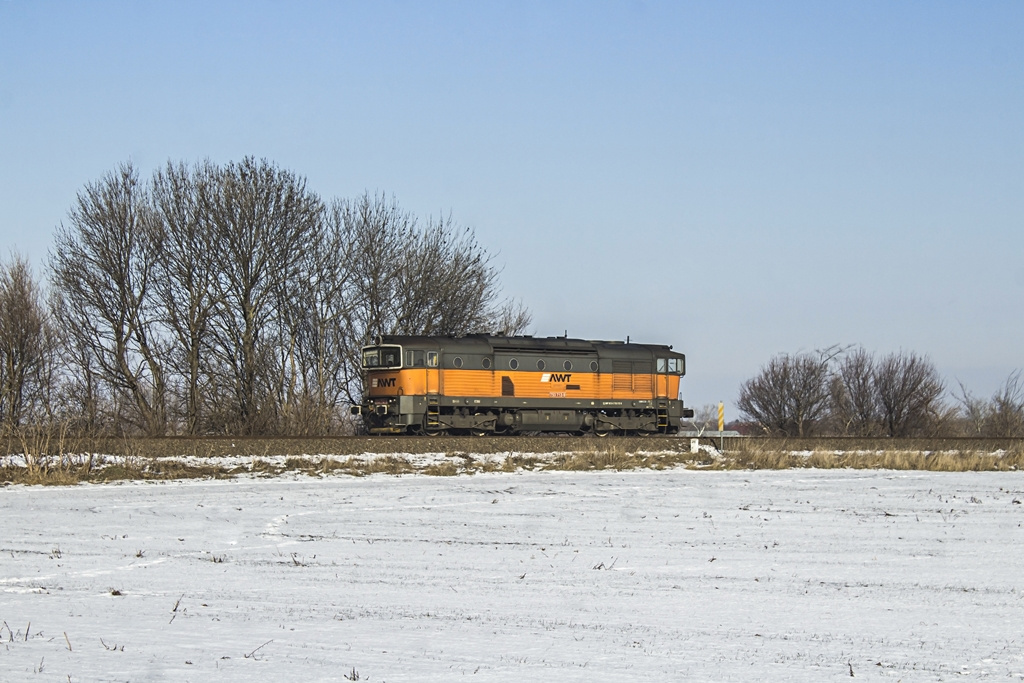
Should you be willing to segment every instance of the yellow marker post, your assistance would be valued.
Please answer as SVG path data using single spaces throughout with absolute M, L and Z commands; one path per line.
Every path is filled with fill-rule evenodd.
M 724 451 L 724 403 L 720 401 L 718 408 L 718 429 L 720 437 L 720 451 Z

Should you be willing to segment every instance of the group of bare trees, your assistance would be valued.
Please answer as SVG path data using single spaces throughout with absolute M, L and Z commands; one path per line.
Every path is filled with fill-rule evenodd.
M 828 406 L 828 376 L 832 350 L 814 355 L 805 353 L 794 355 L 783 354 L 773 357 L 757 376 L 744 383 L 741 388 L 738 407 L 760 425 L 766 432 L 803 436 L 808 435 L 815 425 L 820 421 Z
M 766 434 L 792 436 L 831 435 L 896 437 L 950 435 L 1024 436 L 1024 391 L 1019 372 L 1013 374 L 990 400 L 978 399 L 962 388 L 955 405 L 945 401 L 946 387 L 931 360 L 912 352 L 900 351 L 877 357 L 860 347 L 834 347 L 810 353 L 780 354 L 770 359 L 757 375 L 742 384 L 738 400 L 738 408 Z
M 1007 436 L 1024 437 L 1024 385 L 1021 381 L 1021 372 L 1018 370 L 1010 375 L 999 389 L 987 400 L 973 395 L 961 384 L 957 399 L 962 407 L 963 420 L 966 434 L 982 436 Z
M 167 164 L 146 183 L 130 163 L 85 186 L 56 235 L 49 263 L 49 296 L 45 301 L 25 262 L 17 258 L 0 270 L 0 362 L 0 418 L 5 424 L 59 417 L 100 433 L 181 434 L 330 434 L 346 429 L 345 407 L 362 395 L 359 349 L 377 334 L 462 334 L 479 331 L 522 332 L 530 322 L 529 312 L 516 302 L 500 299 L 498 272 L 471 230 L 458 227 L 450 217 L 422 222 L 382 195 L 325 201 L 307 188 L 304 179 L 265 160 L 248 158 L 236 163 Z

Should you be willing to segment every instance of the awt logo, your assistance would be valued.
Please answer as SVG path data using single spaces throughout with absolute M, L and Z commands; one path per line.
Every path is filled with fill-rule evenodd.
M 541 378 L 541 382 L 563 383 L 567 383 L 571 381 L 571 373 L 544 373 Z
M 385 388 L 394 387 L 396 383 L 396 378 L 393 377 L 389 378 L 371 378 L 371 388 Z

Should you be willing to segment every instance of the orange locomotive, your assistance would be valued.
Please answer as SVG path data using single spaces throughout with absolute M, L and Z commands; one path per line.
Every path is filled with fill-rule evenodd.
M 487 433 L 554 432 L 592 433 L 601 436 L 611 433 L 676 433 L 683 417 L 693 416 L 678 398 L 680 380 L 685 371 L 685 355 L 672 351 L 670 346 L 548 337 L 471 335 L 463 337 L 387 336 L 362 349 L 362 365 L 367 378 L 363 404 L 353 407 L 353 414 L 361 414 L 371 434 L 419 433 L 466 433 L 482 435 Z

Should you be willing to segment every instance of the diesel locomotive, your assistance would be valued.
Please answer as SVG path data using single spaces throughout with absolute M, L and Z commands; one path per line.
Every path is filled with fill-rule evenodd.
M 412 336 L 384 336 L 362 349 L 362 366 L 366 379 L 362 404 L 352 408 L 372 434 L 511 434 L 537 432 L 567 432 L 605 436 L 609 434 L 673 434 L 679 430 L 681 418 L 694 415 L 678 398 L 680 381 L 685 372 L 685 355 L 673 351 L 671 346 L 550 337 L 470 335 L 462 337 Z

